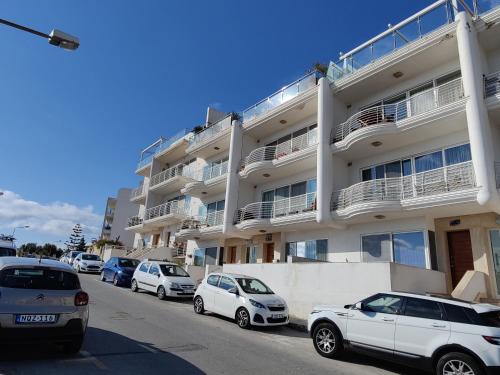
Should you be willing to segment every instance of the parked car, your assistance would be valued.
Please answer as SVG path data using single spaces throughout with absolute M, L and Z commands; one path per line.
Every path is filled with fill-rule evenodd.
M 136 292 L 141 289 L 157 293 L 158 298 L 162 300 L 168 297 L 192 297 L 194 294 L 195 284 L 188 273 L 181 267 L 174 263 L 146 259 L 139 264 L 132 277 L 131 286 L 132 291 Z
M 46 341 L 64 345 L 65 352 L 74 353 L 80 351 L 89 318 L 88 295 L 81 288 L 78 276 L 70 266 L 54 260 L 44 260 L 19 257 L 2 257 L 0 261 L 0 334 L 3 343 L 22 343 Z
M 288 309 L 285 301 L 276 294 L 260 280 L 248 276 L 223 273 L 212 273 L 205 278 L 197 289 L 194 298 L 194 311 L 199 314 L 207 310 L 236 320 L 239 327 L 244 328 L 249 328 L 253 325 L 260 326 L 271 326 L 284 325 L 288 324 Z
M 60 259 L 59 260 L 64 263 L 66 263 L 72 265 L 74 260 L 78 254 L 83 253 L 82 251 L 69 251 L 62 255 Z
M 136 268 L 139 265 L 140 261 L 136 259 L 127 258 L 121 257 L 112 257 L 105 263 L 102 269 L 101 274 L 101 281 L 112 281 L 115 286 L 123 285 L 126 286 L 130 286 L 132 277 Z
M 342 307 L 319 306 L 314 308 L 308 319 L 308 327 L 316 351 L 324 357 L 335 358 L 345 349 L 355 350 L 420 368 L 435 371 L 437 375 L 457 374 L 480 375 L 487 373 L 500 374 L 500 307 L 487 304 L 478 304 L 435 296 L 393 292 L 377 294 L 355 304 Z
M 95 254 L 85 253 L 79 253 L 74 259 L 72 263 L 73 268 L 79 273 L 82 272 L 87 272 L 100 273 L 104 264 L 99 256 Z
M 9 256 L 16 256 L 16 249 L 14 241 L 16 239 L 12 236 L 0 235 L 0 257 Z

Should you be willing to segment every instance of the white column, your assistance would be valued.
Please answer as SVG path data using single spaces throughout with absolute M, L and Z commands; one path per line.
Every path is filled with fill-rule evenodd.
M 491 130 L 487 110 L 483 96 L 483 78 L 481 53 L 474 25 L 466 12 L 462 11 L 456 15 L 457 25 L 457 41 L 465 96 L 469 98 L 466 104 L 466 115 L 472 158 L 477 184 L 480 189 L 477 198 L 479 204 L 495 209 L 499 204 L 494 172 L 494 157 Z
M 233 223 L 235 213 L 237 209 L 238 202 L 239 180 L 238 173 L 242 155 L 242 143 L 243 137 L 241 125 L 240 121 L 233 121 L 232 125 L 229 154 L 228 163 L 228 169 L 225 200 L 225 207 L 223 227 L 223 234 L 230 234 L 235 230 Z

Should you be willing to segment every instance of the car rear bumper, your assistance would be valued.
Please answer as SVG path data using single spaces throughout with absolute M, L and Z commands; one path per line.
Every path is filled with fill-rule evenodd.
M 65 342 L 82 337 L 85 332 L 85 325 L 82 319 L 71 319 L 64 327 L 26 327 L 4 328 L 0 327 L 0 345 L 14 343 L 24 343 L 45 341 L 50 342 Z

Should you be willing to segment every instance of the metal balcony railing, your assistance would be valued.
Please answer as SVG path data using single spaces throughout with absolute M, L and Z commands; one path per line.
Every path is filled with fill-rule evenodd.
M 499 94 L 500 94 L 500 72 L 496 72 L 484 77 L 484 94 L 485 98 Z
M 262 100 L 243 111 L 243 123 L 253 119 L 290 100 L 297 96 L 301 93 L 308 90 L 313 87 L 316 86 L 320 73 L 316 71 L 310 73 L 279 90 L 270 96 Z
M 150 208 L 145 211 L 144 220 L 150 220 L 158 217 L 165 216 L 172 214 L 177 214 L 186 215 L 189 210 L 189 207 L 185 205 L 183 200 L 179 201 L 180 200 L 173 200 L 175 201 L 170 201 L 154 207 Z
M 151 177 L 150 186 L 151 187 L 155 186 L 171 179 L 177 176 L 183 176 L 184 174 L 184 170 L 187 166 L 183 164 L 179 164 L 175 166 L 174 166 L 154 175 Z
M 255 149 L 256 150 L 251 151 L 249 155 L 242 160 L 242 167 L 258 162 L 276 160 L 285 156 L 302 150 L 317 144 L 318 141 L 317 136 L 317 130 L 315 129 L 307 133 L 293 138 L 276 146 L 267 146 Z
M 230 114 L 214 124 L 207 127 L 201 131 L 197 133 L 191 138 L 190 143 L 191 145 L 200 144 L 210 139 L 215 138 L 219 134 L 225 130 L 230 128 L 232 115 Z
M 186 248 L 184 247 L 178 247 L 180 248 L 176 248 L 172 249 L 172 256 L 175 257 L 185 257 L 186 255 Z
M 158 146 L 154 154 L 158 154 L 167 149 L 174 143 L 182 138 L 189 133 L 187 129 L 183 129 L 174 135 L 166 139 L 162 139 L 161 143 Z
M 346 121 L 333 128 L 331 133 L 330 142 L 334 143 L 342 140 L 355 131 L 372 125 L 389 124 L 395 123 L 413 116 L 419 115 L 455 102 L 463 98 L 464 94 L 462 82 L 460 77 L 449 82 L 414 95 L 409 98 L 396 103 L 377 106 L 365 109 L 353 115 Z
M 466 162 L 427 171 L 407 176 L 373 180 L 361 182 L 339 191 L 333 193 L 332 197 L 331 206 L 332 211 L 344 209 L 354 205 L 373 202 L 392 201 L 396 201 L 434 195 L 444 193 L 464 190 L 476 187 L 475 176 L 472 161 Z
M 130 227 L 142 224 L 143 223 L 143 219 L 140 217 L 136 215 L 129 218 L 127 223 L 128 227 Z
M 211 212 L 204 216 L 197 216 L 184 220 L 181 224 L 180 229 L 200 229 L 208 227 L 218 226 L 223 224 L 224 216 L 224 210 L 219 211 Z
M 496 184 L 497 188 L 499 188 L 500 190 L 500 162 L 495 162 L 495 168 Z
M 144 185 L 140 185 L 140 186 L 131 190 L 130 197 L 131 200 L 141 196 L 145 194 L 144 187 Z
M 221 176 L 227 173 L 228 169 L 228 161 L 224 161 L 224 162 L 217 164 L 210 165 L 202 167 L 188 167 L 183 170 L 183 175 L 197 181 L 207 181 L 214 178 Z
M 314 211 L 316 210 L 316 192 L 313 192 L 301 195 L 277 200 L 270 202 L 258 202 L 252 203 L 242 208 L 237 210 L 235 220 L 236 224 L 240 223 L 247 220 L 276 218 Z

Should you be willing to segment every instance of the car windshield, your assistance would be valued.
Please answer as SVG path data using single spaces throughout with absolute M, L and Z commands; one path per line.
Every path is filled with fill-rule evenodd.
M 120 267 L 129 268 L 136 268 L 140 262 L 138 260 L 134 259 L 120 259 L 118 260 L 118 264 Z
M 82 256 L 82 260 L 83 260 L 100 261 L 101 259 L 98 255 L 92 254 L 83 254 Z
M 5 288 L 28 289 L 61 290 L 73 290 L 80 289 L 80 286 L 78 278 L 75 274 L 63 271 L 48 269 L 20 268 L 6 268 L 0 274 L 0 286 Z
M 166 276 L 188 277 L 189 277 L 189 274 L 180 267 L 176 265 L 169 265 L 162 264 L 160 267 L 162 274 Z
M 249 278 L 236 278 L 236 279 L 238 283 L 245 293 L 252 294 L 274 294 L 272 290 L 265 285 L 264 283 L 257 279 Z
M 71 254 L 71 258 L 74 258 L 80 254 L 82 252 L 72 252 Z
M 0 247 L 0 256 L 16 256 L 16 250 L 12 248 L 8 248 Z

